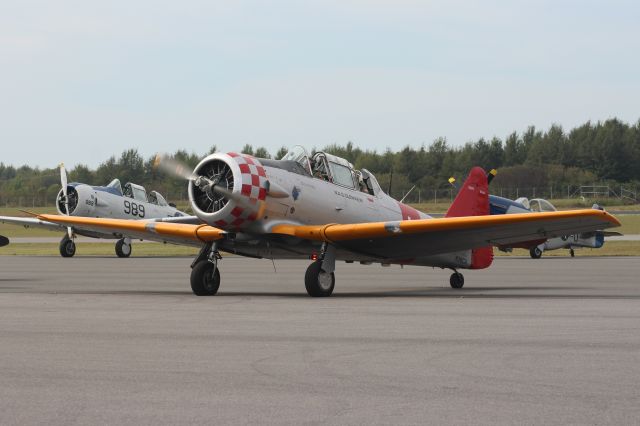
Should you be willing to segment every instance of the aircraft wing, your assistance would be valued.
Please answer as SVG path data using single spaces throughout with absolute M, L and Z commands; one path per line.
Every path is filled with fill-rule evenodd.
M 10 224 L 23 226 L 27 228 L 33 227 L 34 228 L 41 228 L 50 230 L 55 231 L 62 231 L 66 232 L 66 226 L 50 222 L 36 218 L 17 217 L 5 216 L 0 216 L 0 223 L 6 224 Z
M 491 245 L 504 245 L 593 231 L 621 225 L 615 217 L 600 209 L 485 216 L 478 216 L 347 224 L 305 225 L 283 224 L 274 226 L 271 233 L 292 236 L 303 239 L 328 242 L 347 250 L 380 258 L 393 259 L 414 257 L 418 254 L 424 256 L 447 253 Z M 199 245 L 224 238 L 226 231 L 207 225 L 201 225 L 110 219 L 73 217 L 52 215 L 38 215 L 40 219 L 65 225 L 78 226 L 100 232 L 109 232 L 115 235 L 126 235 L 136 238 L 190 245 Z
M 220 229 L 204 224 L 165 223 L 152 220 L 136 220 L 78 217 L 71 216 L 39 214 L 38 219 L 66 226 L 76 226 L 84 229 L 106 234 L 110 234 L 116 237 L 123 235 L 136 239 L 140 239 L 186 245 L 200 246 L 204 243 L 222 239 L 227 232 Z
M 303 239 L 330 242 L 341 248 L 354 252 L 389 259 L 413 258 L 417 255 L 426 256 L 459 251 L 492 245 L 508 246 L 517 243 L 598 230 L 621 225 L 615 217 L 601 210 L 590 209 L 570 211 L 460 217 L 350 224 L 335 224 L 303 226 L 282 224 L 272 228 L 272 233 L 289 235 Z
M 202 224 L 204 223 L 199 217 L 193 216 L 166 217 L 153 219 L 148 219 L 155 222 L 172 223 L 195 224 Z

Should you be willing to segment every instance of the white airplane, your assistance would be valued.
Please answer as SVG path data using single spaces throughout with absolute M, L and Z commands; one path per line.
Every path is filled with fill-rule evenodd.
M 613 231 L 596 230 L 592 231 L 558 236 L 541 241 L 536 241 L 507 247 L 503 246 L 498 247 L 504 251 L 509 251 L 513 248 L 522 248 L 529 249 L 530 257 L 534 259 L 540 259 L 544 251 L 562 249 L 569 249 L 571 257 L 575 256 L 575 248 L 601 248 L 604 244 L 606 236 L 619 236 L 623 234 Z M 533 212 L 554 212 L 558 210 L 547 200 L 540 198 L 529 199 L 525 197 L 520 197 L 514 201 L 504 198 L 491 195 L 490 198 L 491 214 L 507 214 Z M 592 209 L 604 210 L 601 206 L 594 204 Z
M 110 219 L 61 215 L 37 215 L 38 219 L 66 226 L 78 226 L 98 232 L 200 247 L 201 251 L 193 261 L 190 279 L 193 293 L 200 296 L 216 295 L 221 282 L 219 250 L 243 256 L 273 259 L 292 258 L 313 260 L 305 272 L 304 282 L 308 295 L 316 297 L 330 296 L 335 288 L 335 261 L 425 266 L 451 269 L 450 286 L 461 289 L 465 281 L 460 269 L 485 269 L 493 262 L 493 246 L 508 245 L 619 226 L 618 220 L 606 212 L 592 209 L 568 211 L 503 215 L 490 215 L 488 180 L 485 171 L 477 167 L 472 169 L 444 218 L 432 218 L 386 195 L 371 172 L 365 169 L 357 170 L 346 160 L 324 152 L 318 152 L 311 156 L 301 147 L 296 147 L 280 160 L 259 159 L 245 154 L 217 152 L 206 157 L 192 171 L 174 162 L 165 162 L 167 168 L 188 180 L 191 206 L 196 216 L 159 221 Z
M 60 169 L 62 187 L 56 198 L 56 207 L 59 214 L 69 216 L 94 217 L 120 219 L 170 218 L 187 216 L 187 214 L 176 209 L 174 205 L 168 203 L 160 193 L 153 191 L 147 194 L 145 188 L 137 184 L 127 183 L 123 188 L 119 180 L 115 179 L 105 186 L 94 186 L 76 182 L 68 183 L 66 171 L 62 163 Z M 86 228 L 80 225 L 66 226 L 36 218 L 31 218 L 0 216 L 0 223 L 21 225 L 26 228 L 37 227 L 56 231 L 60 230 L 66 232 L 59 245 L 60 256 L 65 257 L 73 257 L 76 251 L 75 236 L 80 235 L 94 238 L 117 239 L 115 246 L 115 251 L 118 257 L 123 258 L 130 257 L 132 250 L 131 238 L 123 234 L 106 233 Z M 0 239 L 0 246 L 5 242 L 10 243 Z

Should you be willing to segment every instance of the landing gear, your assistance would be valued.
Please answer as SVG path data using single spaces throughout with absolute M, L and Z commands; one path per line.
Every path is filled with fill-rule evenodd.
M 59 251 L 61 256 L 67 258 L 73 257 L 76 252 L 76 246 L 74 241 L 66 235 L 60 242 L 59 247 Z
M 450 276 L 450 285 L 452 288 L 459 289 L 463 287 L 464 285 L 464 275 L 456 271 Z
M 132 249 L 131 242 L 129 238 L 123 238 L 119 240 L 118 240 L 115 246 L 115 251 L 118 257 L 121 258 L 127 258 L 131 255 Z
M 530 248 L 530 257 L 534 259 L 540 259 L 542 255 L 542 250 L 537 246 L 534 247 Z
M 212 296 L 216 294 L 219 288 L 221 280 L 220 273 L 218 267 L 218 261 L 221 257 L 215 244 L 206 244 L 202 249 L 192 264 L 191 280 L 191 287 L 194 294 L 198 296 Z
M 308 267 L 305 276 L 305 287 L 308 294 L 313 297 L 327 297 L 332 294 L 335 284 L 335 248 L 327 243 L 324 243 L 319 258 Z
M 570 248 L 570 255 L 572 258 L 575 257 L 575 253 L 573 248 Z
M 198 262 L 193 268 L 191 275 L 191 285 L 193 293 L 198 296 L 211 296 L 216 294 L 219 288 L 221 279 L 219 270 L 214 264 L 206 260 Z
M 314 261 L 307 269 L 305 276 L 305 287 L 309 295 L 313 297 L 326 297 L 331 295 L 335 285 L 335 276 L 334 272 L 327 272 L 322 269 L 322 261 Z

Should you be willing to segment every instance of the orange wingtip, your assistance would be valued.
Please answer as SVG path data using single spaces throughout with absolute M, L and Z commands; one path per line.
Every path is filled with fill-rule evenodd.
M 79 217 L 43 214 L 37 216 L 39 219 L 60 224 L 92 227 L 96 227 L 125 234 L 129 231 L 141 234 L 150 234 L 163 235 L 205 242 L 215 241 L 224 238 L 226 231 L 207 225 L 201 225 L 155 222 L 136 220 Z
M 460 229 L 481 228 L 503 224 L 518 223 L 524 223 L 537 220 L 594 218 L 602 220 L 602 228 L 620 226 L 620 222 L 612 215 L 604 211 L 591 209 L 554 212 L 510 214 L 427 219 L 349 224 L 303 225 L 299 226 L 288 224 L 277 225 L 272 229 L 273 233 L 284 234 L 311 240 L 331 242 L 356 239 L 389 237 L 394 234 L 409 234 Z

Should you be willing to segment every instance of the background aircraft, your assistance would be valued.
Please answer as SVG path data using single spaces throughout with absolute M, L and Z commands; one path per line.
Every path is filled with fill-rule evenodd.
M 470 173 L 444 218 L 435 219 L 395 200 L 383 192 L 375 177 L 367 169 L 356 170 L 344 159 L 320 151 L 311 156 L 301 147 L 295 147 L 280 160 L 269 160 L 236 153 L 214 153 L 203 159 L 191 173 L 184 165 L 165 159 L 158 162 L 162 167 L 188 180 L 189 199 L 196 216 L 171 219 L 169 224 L 161 221 L 108 219 L 59 215 L 37 215 L 39 219 L 67 226 L 80 226 L 91 231 L 202 247 L 192 264 L 191 286 L 195 295 L 215 295 L 220 285 L 219 250 L 250 257 L 312 259 L 304 278 L 306 291 L 312 296 L 330 296 L 335 288 L 335 261 L 428 266 L 451 269 L 450 286 L 461 289 L 465 281 L 459 269 L 484 269 L 493 262 L 492 246 L 513 244 L 596 230 L 620 225 L 616 218 L 601 210 L 588 210 L 500 215 L 489 215 L 488 179 L 484 170 L 476 167 Z
M 81 183 L 67 183 L 67 176 L 64 165 L 60 164 L 60 170 L 62 187 L 56 198 L 56 208 L 61 215 L 127 219 L 161 218 L 186 216 L 186 213 L 180 211 L 166 201 L 162 195 L 154 190 L 147 194 L 145 188 L 137 184 L 127 183 L 123 188 L 119 180 L 115 179 L 106 186 L 93 186 Z M 76 251 L 75 236 L 79 235 L 96 238 L 118 239 L 115 245 L 115 251 L 118 257 L 125 258 L 130 256 L 132 250 L 131 239 L 127 236 L 88 229 L 78 225 L 66 226 L 36 218 L 28 218 L 0 216 L 0 223 L 7 223 L 21 225 L 25 227 L 37 227 L 52 230 L 63 230 L 65 234 L 60 243 L 59 248 L 62 257 L 73 257 Z
M 518 248 L 522 248 L 529 249 L 531 258 L 539 259 L 544 251 L 560 249 L 569 249 L 571 257 L 575 256 L 574 248 L 599 248 L 603 246 L 605 241 L 605 236 L 618 236 L 623 234 L 611 231 L 596 230 L 594 231 L 561 236 L 547 239 L 541 242 L 534 242 L 530 245 L 524 244 L 519 245 Z M 525 197 L 519 198 L 515 201 L 492 195 L 490 197 L 491 214 L 506 214 L 530 212 L 552 212 L 557 210 L 553 204 L 547 200 L 541 198 L 537 198 L 529 200 Z M 603 210 L 601 206 L 594 204 L 592 208 Z M 501 250 L 508 251 L 513 247 L 500 247 Z

